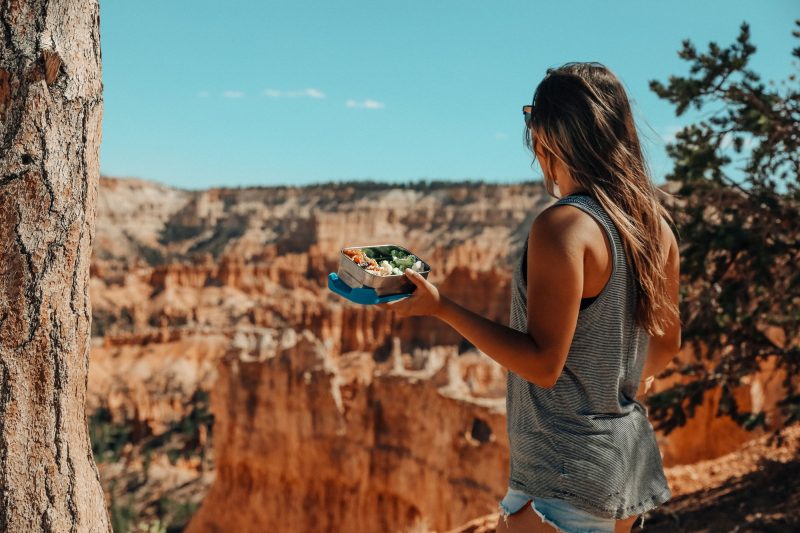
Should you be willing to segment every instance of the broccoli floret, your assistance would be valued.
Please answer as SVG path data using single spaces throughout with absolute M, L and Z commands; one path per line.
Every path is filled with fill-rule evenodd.
M 395 257 L 394 256 L 393 261 L 394 265 L 401 269 L 410 268 L 418 260 L 413 254 L 403 258 Z

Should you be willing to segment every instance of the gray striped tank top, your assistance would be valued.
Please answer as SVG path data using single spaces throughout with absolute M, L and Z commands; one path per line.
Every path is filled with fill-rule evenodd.
M 584 211 L 597 220 L 607 233 L 613 249 L 613 267 L 610 279 L 596 299 L 578 314 L 577 325 L 564 368 L 554 387 L 547 389 L 529 382 L 508 370 L 506 405 L 510 455 L 509 487 L 522 491 L 531 497 L 559 498 L 598 516 L 621 519 L 653 509 L 671 498 L 671 492 L 664 474 L 661 456 L 646 407 L 635 399 L 649 340 L 648 334 L 635 324 L 636 287 L 617 228 L 601 205 L 590 195 L 570 195 L 557 200 L 556 205 L 570 204 Z M 522 260 L 527 253 L 527 238 L 523 253 L 513 271 L 510 328 L 527 333 L 527 285 L 521 271 Z

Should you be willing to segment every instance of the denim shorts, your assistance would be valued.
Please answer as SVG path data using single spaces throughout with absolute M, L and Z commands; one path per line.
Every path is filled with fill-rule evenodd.
M 544 522 L 554 527 L 557 531 L 567 533 L 613 533 L 616 519 L 597 516 L 576 507 L 563 499 L 533 497 L 524 492 L 509 487 L 505 496 L 499 505 L 502 519 L 506 520 L 508 515 L 516 513 L 530 501 L 532 508 Z M 642 524 L 645 519 L 642 515 Z

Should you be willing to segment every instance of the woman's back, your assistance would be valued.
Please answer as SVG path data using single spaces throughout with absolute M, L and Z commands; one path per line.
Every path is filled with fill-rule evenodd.
M 635 399 L 650 337 L 634 320 L 636 305 L 636 286 L 617 228 L 600 204 L 590 195 L 571 195 L 560 199 L 555 205 L 573 205 L 593 217 L 606 232 L 612 248 L 612 271 L 607 283 L 594 300 L 580 310 L 574 335 L 562 373 L 553 388 L 538 387 L 509 370 L 507 381 L 507 409 L 510 456 L 509 487 L 543 498 L 562 498 L 596 515 L 619 519 L 646 511 L 671 498 L 652 425 L 648 421 L 646 408 Z M 523 266 L 527 256 L 527 245 L 513 272 L 510 328 L 527 333 L 527 286 Z

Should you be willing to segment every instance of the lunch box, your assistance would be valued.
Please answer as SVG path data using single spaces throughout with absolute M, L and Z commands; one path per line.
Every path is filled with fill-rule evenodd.
M 345 250 L 371 248 L 375 253 L 374 259 L 379 263 L 383 260 L 392 260 L 391 250 L 399 250 L 411 256 L 412 252 L 402 246 L 393 244 L 382 244 L 378 245 L 350 246 L 341 249 L 339 255 L 339 265 L 338 272 L 328 274 L 328 286 L 330 290 L 351 301 L 361 304 L 374 304 L 387 302 L 407 297 L 415 290 L 416 286 L 405 274 L 382 276 L 370 272 L 361 267 L 345 253 Z M 422 269 L 419 273 L 426 279 L 431 269 L 430 265 L 417 255 L 413 254 L 422 264 Z

